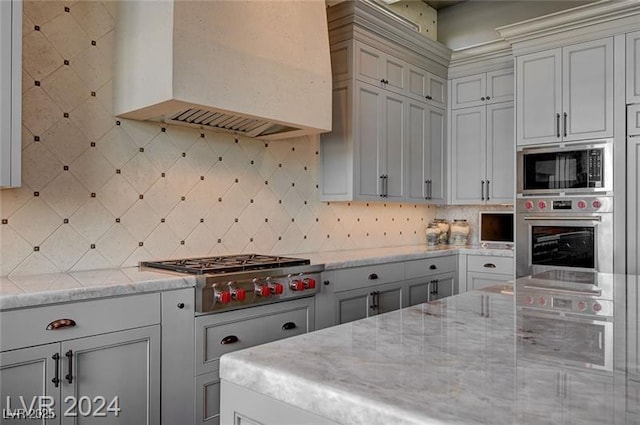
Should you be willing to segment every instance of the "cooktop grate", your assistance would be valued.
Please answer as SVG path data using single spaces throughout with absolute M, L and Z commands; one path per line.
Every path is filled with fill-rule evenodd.
M 141 267 L 155 268 L 179 272 L 195 274 L 217 274 L 288 267 L 310 264 L 310 260 L 297 258 L 278 256 L 251 254 L 244 254 L 240 255 L 233 255 L 206 257 L 190 258 L 156 261 L 148 261 L 139 263 Z

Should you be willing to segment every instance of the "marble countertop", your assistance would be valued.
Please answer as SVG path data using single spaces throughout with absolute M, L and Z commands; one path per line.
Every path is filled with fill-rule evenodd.
M 519 332 L 514 298 L 509 285 L 466 293 L 345 324 L 225 355 L 221 359 L 220 379 L 298 407 L 339 424 L 351 425 L 500 424 L 536 425 L 561 423 L 563 415 L 578 416 L 573 423 L 600 425 L 620 423 L 613 418 L 625 414 L 626 381 L 625 361 L 616 363 L 612 371 L 602 371 L 565 365 L 562 359 L 550 359 L 526 349 L 539 335 Z M 619 275 L 617 284 L 614 336 L 614 356 L 625 356 L 625 275 Z M 564 385 L 565 390 L 557 391 L 557 385 Z M 563 354 L 570 360 L 571 352 Z
M 194 276 L 187 275 L 181 276 L 159 272 L 141 271 L 136 267 L 37 275 L 0 277 L 0 310 L 17 308 L 138 293 L 160 291 L 195 286 L 196 280 Z M 316 253 L 290 254 L 310 259 L 313 264 L 325 264 L 325 270 L 409 260 L 457 253 L 502 256 L 513 256 L 513 249 L 487 249 L 480 247 L 427 247 L 423 245 L 351 250 Z

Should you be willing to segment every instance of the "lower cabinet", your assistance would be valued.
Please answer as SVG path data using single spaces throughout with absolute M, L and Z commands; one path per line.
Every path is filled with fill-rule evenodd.
M 412 279 L 406 281 L 407 306 L 411 306 L 432 301 L 454 295 L 455 272 L 421 278 Z
M 479 289 L 483 287 L 499 284 L 514 280 L 514 259 L 511 257 L 500 257 L 496 256 L 468 254 L 469 255 L 460 255 L 460 262 L 459 273 L 461 277 L 460 291 L 468 290 L 467 291 Z
M 340 324 L 399 309 L 403 307 L 402 299 L 403 295 L 403 282 L 396 282 L 373 287 L 369 287 L 337 293 L 335 296 L 335 323 Z
M 5 414 L 2 423 L 77 424 L 93 423 L 100 420 L 113 424 L 156 424 L 160 422 L 160 317 L 159 294 L 114 299 L 11 311 L 1 313 L 3 340 L 3 349 L 11 348 L 0 353 L 0 397 Z M 35 409 L 34 414 L 47 416 L 48 420 L 38 419 L 26 420 L 16 412 L 25 407 Z M 123 318 L 133 328 L 124 330 L 116 330 L 120 325 Z M 22 348 L 13 348 L 25 342 L 29 345 Z M 36 345 L 39 338 L 46 344 Z M 110 316 L 112 324 L 104 323 Z M 137 304 L 138 311 L 130 310 Z

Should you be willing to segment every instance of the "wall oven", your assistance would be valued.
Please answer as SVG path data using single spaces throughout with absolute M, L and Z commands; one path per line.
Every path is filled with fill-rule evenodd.
M 562 194 L 590 194 L 611 192 L 613 188 L 613 144 L 611 139 L 587 143 L 567 144 L 520 149 L 517 154 L 517 167 L 518 171 L 517 190 L 519 197 L 528 196 Z
M 516 206 L 517 221 L 516 226 L 516 276 L 520 277 L 555 269 L 563 270 L 613 272 L 613 197 L 592 197 L 560 198 L 535 198 L 517 199 Z

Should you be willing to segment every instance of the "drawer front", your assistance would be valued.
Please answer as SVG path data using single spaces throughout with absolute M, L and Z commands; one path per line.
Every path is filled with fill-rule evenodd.
M 502 274 L 513 275 L 514 271 L 514 261 L 512 257 L 499 257 L 476 255 L 468 255 L 467 260 L 467 271 L 482 272 L 496 274 Z
M 404 280 L 404 263 L 388 263 L 386 264 L 381 264 L 337 270 L 334 273 L 334 279 L 335 283 L 334 288 L 334 292 L 343 291 Z
M 308 332 L 313 329 L 313 298 L 305 298 L 301 300 L 291 301 L 220 314 L 205 315 L 196 318 L 196 375 L 216 371 L 219 367 L 219 359 L 223 354 Z
M 457 255 L 451 255 L 449 256 L 437 257 L 418 260 L 408 261 L 406 263 L 406 278 L 410 279 L 423 276 L 429 276 L 435 274 L 455 272 L 457 267 Z
M 151 325 L 160 324 L 160 293 L 136 295 L 123 297 L 61 304 L 44 307 L 30 308 L 0 312 L 0 332 L 2 336 L 1 351 L 67 340 L 94 335 Z M 75 322 L 75 326 L 60 327 L 56 329 L 47 330 L 48 325 L 61 319 L 69 319 Z

